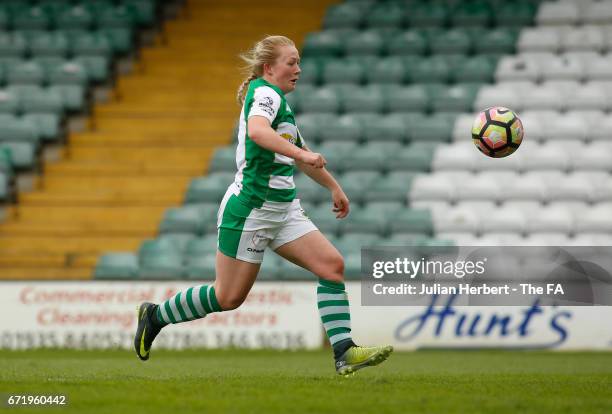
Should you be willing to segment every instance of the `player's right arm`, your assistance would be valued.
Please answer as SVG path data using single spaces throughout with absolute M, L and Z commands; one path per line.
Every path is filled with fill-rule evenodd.
M 247 123 L 248 135 L 256 144 L 266 149 L 318 168 L 324 167 L 326 163 L 325 158 L 320 154 L 304 150 L 292 144 L 275 132 L 267 118 L 263 116 L 250 116 Z

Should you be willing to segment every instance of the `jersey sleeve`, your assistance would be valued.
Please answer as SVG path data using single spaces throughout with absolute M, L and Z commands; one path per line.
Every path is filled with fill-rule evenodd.
M 299 128 L 296 127 L 297 133 L 297 137 L 296 144 L 299 148 L 303 148 L 306 144 L 302 135 L 299 129 Z
M 268 86 L 259 86 L 254 92 L 252 105 L 249 112 L 248 118 L 255 116 L 263 116 L 272 124 L 278 113 L 281 102 L 281 98 L 278 93 Z

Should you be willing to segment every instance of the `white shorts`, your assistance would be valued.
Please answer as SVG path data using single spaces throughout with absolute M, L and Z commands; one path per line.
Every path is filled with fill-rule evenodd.
M 238 189 L 233 183 L 228 189 L 221 203 L 217 218 L 218 238 L 217 249 L 227 256 L 253 263 L 262 263 L 265 249 L 269 247 L 273 250 L 306 234 L 318 229 L 305 214 L 298 199 L 294 199 L 286 210 L 281 211 L 264 208 L 254 208 L 247 205 L 237 198 Z

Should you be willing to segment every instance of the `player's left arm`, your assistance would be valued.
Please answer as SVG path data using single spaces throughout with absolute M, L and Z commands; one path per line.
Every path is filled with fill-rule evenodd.
M 350 213 L 349 200 L 339 184 L 332 175 L 325 167 L 321 168 L 315 168 L 315 167 L 300 161 L 296 160 L 296 164 L 299 169 L 320 185 L 328 189 L 331 193 L 333 204 L 333 209 L 332 211 L 336 213 L 336 218 L 344 218 Z M 305 145 L 301 148 L 307 151 L 313 152 Z

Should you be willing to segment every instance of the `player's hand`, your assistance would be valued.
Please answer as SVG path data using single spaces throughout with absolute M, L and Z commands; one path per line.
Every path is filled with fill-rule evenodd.
M 332 211 L 336 213 L 336 218 L 342 218 L 346 217 L 349 213 L 350 208 L 349 207 L 349 200 L 345 193 L 339 188 L 332 191 L 333 210 Z
M 299 161 L 315 167 L 316 168 L 322 168 L 326 165 L 327 161 L 325 159 L 322 154 L 308 151 L 301 150 L 300 157 Z

